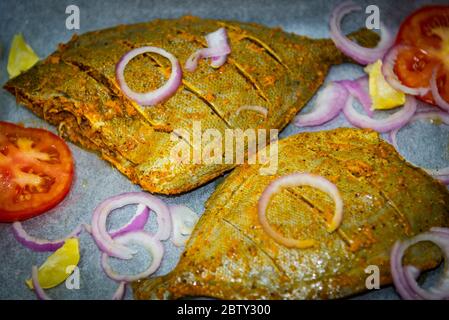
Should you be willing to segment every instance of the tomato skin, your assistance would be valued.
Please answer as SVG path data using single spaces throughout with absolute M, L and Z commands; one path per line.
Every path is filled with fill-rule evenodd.
M 63 200 L 70 190 L 73 181 L 74 167 L 72 154 L 67 144 L 58 136 L 44 129 L 26 128 L 10 123 L 0 121 L 0 222 L 9 222 L 20 221 L 37 216 L 53 208 Z M 23 175 L 24 169 L 26 176 L 40 182 L 35 185 L 26 184 L 24 188 L 17 183 L 18 173 Z M 21 141 L 32 141 L 34 147 L 27 147 L 25 152 L 11 142 L 8 137 L 16 138 Z M 30 199 L 17 200 L 17 190 L 26 191 L 26 195 Z M 34 159 L 29 155 L 46 155 L 48 159 Z
M 432 6 L 426 6 L 414 12 L 403 21 L 397 35 L 396 44 L 403 44 L 411 47 L 412 49 L 399 53 L 395 67 L 395 72 L 400 80 L 406 85 L 412 87 L 429 87 L 429 83 L 434 69 L 439 66 L 439 71 L 437 77 L 437 82 L 440 94 L 445 100 L 449 101 L 449 65 L 448 61 L 445 57 L 449 44 L 449 6 L 445 5 L 436 5 Z M 424 96 L 418 98 L 430 104 L 435 104 L 432 94 L 430 92 Z M 442 28 L 448 35 L 446 39 L 442 38 L 434 32 L 437 28 Z
M 449 6 L 445 5 L 435 5 L 431 6 L 425 6 L 415 11 L 404 20 L 401 25 L 398 33 L 396 42 L 412 45 L 415 45 L 420 48 L 426 48 L 433 47 L 437 49 L 440 45 L 440 40 L 438 36 L 432 33 L 432 26 L 440 25 L 449 26 Z

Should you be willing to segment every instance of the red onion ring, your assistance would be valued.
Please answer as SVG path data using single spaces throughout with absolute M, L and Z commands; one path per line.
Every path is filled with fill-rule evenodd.
M 443 175 L 434 177 L 435 178 L 439 180 L 439 181 L 445 185 L 449 185 L 449 175 Z
M 39 300 L 52 300 L 45 292 L 40 285 L 39 281 L 38 280 L 38 269 L 36 265 L 33 265 L 32 268 L 32 277 L 31 277 L 34 290 L 36 295 Z
M 449 236 L 449 228 L 437 227 L 432 227 L 430 230 L 430 231 L 439 233 L 443 233 Z
M 197 214 L 189 208 L 183 205 L 173 205 L 169 207 L 172 219 L 173 233 L 172 243 L 177 247 L 181 247 L 185 245 L 189 238 L 199 218 Z
M 435 107 L 430 105 L 426 103 L 420 102 L 417 107 L 416 113 L 420 113 L 431 112 L 438 111 Z
M 337 82 L 341 84 L 347 89 L 350 94 L 358 99 L 367 115 L 371 118 L 374 114 L 374 111 L 372 109 L 372 101 L 370 96 L 368 92 L 369 81 L 367 76 L 363 76 L 355 80 L 342 80 Z
M 405 104 L 401 110 L 383 119 L 375 119 L 359 113 L 353 106 L 353 97 L 350 95 L 345 107 L 344 107 L 343 111 L 345 115 L 349 122 L 355 126 L 362 128 L 369 128 L 379 132 L 384 133 L 401 127 L 405 125 L 411 118 L 414 114 L 417 107 L 417 103 L 415 98 L 411 96 L 407 96 Z
M 123 235 L 116 237 L 114 240 L 117 244 L 124 245 L 131 243 L 136 243 L 142 245 L 152 255 L 152 259 L 151 263 L 146 270 L 138 274 L 132 275 L 121 275 L 116 273 L 111 267 L 108 262 L 108 254 L 103 252 L 101 258 L 101 264 L 104 271 L 108 277 L 116 281 L 127 282 L 137 281 L 137 280 L 148 277 L 158 269 L 161 263 L 164 252 L 164 248 L 158 238 L 150 234 L 143 231 L 136 231 L 132 232 L 129 232 Z
M 82 225 L 84 229 L 85 229 L 87 233 L 92 234 L 92 229 L 91 225 L 84 223 Z
M 407 49 L 409 48 L 409 46 L 403 45 L 398 45 L 391 48 L 385 55 L 383 59 L 382 66 L 382 73 L 385 79 L 390 85 L 392 87 L 397 90 L 410 95 L 420 96 L 424 96 L 431 88 L 423 88 L 425 87 L 417 88 L 412 88 L 404 85 L 398 78 L 394 71 L 394 67 L 396 62 L 397 56 L 400 50 Z
M 403 299 L 411 300 L 418 299 L 449 299 L 449 268 L 445 267 L 444 273 L 440 281 L 434 286 L 426 290 L 419 287 L 416 281 L 419 276 L 420 271 L 416 268 L 412 266 L 402 267 L 402 259 L 406 250 L 410 247 L 420 242 L 429 241 L 439 246 L 443 253 L 445 259 L 445 263 L 448 263 L 449 255 L 449 234 L 447 230 L 442 232 L 433 230 L 420 234 L 410 239 L 403 241 L 397 241 L 393 247 L 391 254 L 391 271 L 394 283 L 397 291 Z
M 446 101 L 444 99 L 440 94 L 438 88 L 436 79 L 439 68 L 437 65 L 433 71 L 432 76 L 430 82 L 430 88 L 434 99 L 436 104 L 441 108 L 446 111 L 449 112 L 449 103 Z
M 108 255 L 114 257 L 122 259 L 131 259 L 136 252 L 121 244 L 112 239 L 110 234 L 106 231 L 106 220 L 109 214 L 116 209 L 131 204 L 142 204 L 153 210 L 157 216 L 158 230 L 154 236 L 157 240 L 166 240 L 170 237 L 171 223 L 169 209 L 163 201 L 152 195 L 142 192 L 135 192 L 133 193 L 126 193 L 106 199 L 94 210 L 92 221 L 92 235 L 99 248 Z
M 329 195 L 335 203 L 335 211 L 332 220 L 327 229 L 328 232 L 334 232 L 340 225 L 343 218 L 343 202 L 337 187 L 332 183 L 323 177 L 317 175 L 306 173 L 293 173 L 279 178 L 271 182 L 263 192 L 258 202 L 258 214 L 259 222 L 262 226 L 263 230 L 275 241 L 287 247 L 306 248 L 311 246 L 314 244 L 314 240 L 298 240 L 284 237 L 272 228 L 268 222 L 266 216 L 266 211 L 272 195 L 278 192 L 281 187 L 290 187 L 304 185 L 319 189 Z
M 257 112 L 261 114 L 266 118 L 268 115 L 268 110 L 266 107 L 260 106 L 250 105 L 246 105 L 238 108 L 235 113 L 236 115 L 236 116 L 240 114 L 241 111 L 245 111 L 245 110 L 249 111 L 253 111 Z
M 330 29 L 330 35 L 336 47 L 342 51 L 346 55 L 361 64 L 369 64 L 374 62 L 383 57 L 385 53 L 391 46 L 394 40 L 392 35 L 388 29 L 381 22 L 381 40 L 375 48 L 369 48 L 363 47 L 354 42 L 344 35 L 341 29 L 341 22 L 344 16 L 353 11 L 358 11 L 362 10 L 361 6 L 355 4 L 351 1 L 345 1 L 334 8 L 331 14 L 329 23 Z
M 19 222 L 13 222 L 12 227 L 13 235 L 15 236 L 16 240 L 24 246 L 34 251 L 42 252 L 49 251 L 55 251 L 64 245 L 65 241 L 70 238 L 74 238 L 79 236 L 83 229 L 83 225 L 78 225 L 70 234 L 65 237 L 61 239 L 56 240 L 52 240 L 40 239 L 29 235 L 23 228 L 22 224 Z
M 399 295 L 404 299 L 408 300 L 412 300 L 413 298 L 412 290 L 410 286 L 406 280 L 405 281 L 405 276 L 401 269 L 397 267 L 399 254 L 401 248 L 399 240 L 393 245 L 390 257 L 390 263 L 391 273 L 394 285 Z M 402 261 L 400 261 L 400 266 L 402 266 Z
M 114 231 L 109 231 L 110 234 L 112 238 L 122 235 L 128 232 L 140 230 L 144 230 L 143 229 L 147 222 L 149 217 L 149 209 L 145 205 L 139 204 L 137 207 L 136 212 L 135 214 L 127 224 Z
M 321 91 L 316 100 L 315 108 L 310 113 L 297 115 L 294 121 L 294 125 L 298 127 L 311 126 L 315 126 L 323 124 L 335 118 L 344 107 L 348 97 L 348 92 L 345 86 L 335 82 L 331 82 Z
M 113 295 L 112 298 L 112 300 L 123 300 L 125 296 L 126 292 L 126 282 L 122 281 L 119 285 L 117 289 Z
M 193 53 L 187 60 L 185 64 L 185 69 L 191 72 L 195 71 L 201 58 L 211 58 L 211 67 L 218 68 L 226 62 L 227 56 L 231 52 L 226 31 L 224 28 L 221 28 L 216 31 L 206 35 L 206 40 L 209 47 L 200 49 Z
M 143 106 L 152 106 L 164 101 L 174 95 L 181 83 L 182 77 L 182 69 L 177 59 L 170 53 L 160 48 L 148 46 L 137 48 L 126 53 L 120 60 L 116 66 L 116 79 L 123 93 L 129 98 Z M 124 75 L 124 71 L 130 60 L 137 56 L 149 52 L 156 53 L 166 58 L 170 61 L 172 70 L 171 69 L 171 74 L 167 82 L 161 87 L 153 91 L 145 93 L 139 93 L 132 90 L 127 84 Z
M 444 124 L 449 125 L 449 114 L 440 111 L 440 112 L 435 111 L 433 112 L 426 112 L 418 113 L 410 119 L 409 123 L 420 120 L 433 119 L 437 118 L 441 120 Z M 437 169 L 421 168 L 429 174 L 433 176 L 434 178 L 439 179 L 444 183 L 449 183 L 449 167 L 444 167 L 446 168 Z M 389 137 L 391 144 L 399 151 L 397 139 L 397 135 L 400 129 L 401 129 L 406 125 L 396 128 L 390 132 Z M 420 167 L 414 164 L 413 165 Z
M 227 32 L 225 28 L 219 28 L 219 29 L 213 32 L 208 34 L 205 36 L 208 47 L 213 48 L 229 48 L 229 53 L 230 51 L 229 42 Z M 219 68 L 221 66 L 226 62 L 227 58 L 227 54 L 222 54 L 224 55 L 220 55 L 211 57 L 211 66 L 215 68 Z

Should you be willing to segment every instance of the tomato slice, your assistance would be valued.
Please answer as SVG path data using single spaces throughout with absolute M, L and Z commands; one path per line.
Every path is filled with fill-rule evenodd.
M 61 138 L 46 130 L 22 127 L 14 124 L 0 121 L 0 222 L 10 222 L 24 220 L 36 216 L 49 210 L 63 200 L 69 191 L 72 183 L 74 168 L 73 160 L 70 150 L 67 145 Z
M 418 10 L 409 16 L 402 24 L 399 31 L 396 42 L 410 46 L 411 48 L 403 51 L 398 54 L 395 71 L 399 79 L 406 85 L 412 87 L 428 87 L 432 72 L 436 66 L 440 65 L 439 72 L 437 76 L 437 82 L 440 94 L 446 101 L 449 101 L 449 6 L 427 6 Z M 434 100 L 430 92 L 419 99 L 434 104 Z

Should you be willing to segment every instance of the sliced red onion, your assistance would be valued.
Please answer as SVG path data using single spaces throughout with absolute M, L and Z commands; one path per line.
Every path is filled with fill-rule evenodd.
M 316 100 L 315 108 L 310 113 L 297 115 L 293 123 L 298 127 L 311 126 L 315 126 L 323 124 L 331 120 L 337 116 L 344 107 L 348 97 L 348 92 L 343 85 L 335 82 L 331 82 L 321 91 Z
M 433 112 L 426 112 L 418 113 L 411 118 L 409 122 L 410 123 L 421 120 L 436 119 L 440 119 L 444 124 L 449 125 L 449 114 L 442 112 L 435 111 Z M 449 167 L 444 167 L 446 168 L 437 169 L 423 168 L 426 172 L 434 177 L 434 178 L 439 179 L 445 184 L 449 183 Z M 390 132 L 389 137 L 391 144 L 399 151 L 398 145 L 397 138 L 398 131 L 404 127 L 402 126 L 395 129 Z M 415 164 L 415 166 L 420 167 Z
M 410 266 L 402 267 L 402 259 L 406 250 L 410 247 L 420 242 L 429 241 L 439 246 L 442 251 L 446 264 L 449 260 L 449 237 L 447 231 L 440 232 L 438 231 L 430 231 L 418 235 L 413 238 L 403 241 L 396 242 L 391 253 L 391 272 L 396 289 L 402 298 L 409 300 L 422 299 L 430 299 L 434 300 L 447 299 L 449 298 L 449 268 L 445 267 L 440 281 L 435 285 L 428 289 L 424 289 L 419 286 L 416 281 L 419 276 L 420 271 L 416 267 Z
M 151 263 L 146 270 L 138 274 L 132 275 L 121 275 L 116 273 L 111 267 L 108 262 L 108 253 L 102 253 L 101 262 L 102 267 L 107 276 L 116 281 L 127 282 L 133 282 L 149 276 L 155 272 L 159 267 L 161 263 L 164 252 L 164 247 L 158 238 L 144 231 L 134 231 L 119 236 L 114 239 L 116 243 L 124 246 L 131 243 L 135 243 L 142 246 L 151 254 L 152 258 Z
M 92 229 L 91 225 L 84 223 L 82 225 L 83 227 L 86 231 L 87 232 L 90 234 L 92 234 Z
M 221 48 L 202 48 L 204 49 L 200 49 L 191 55 L 187 60 L 185 64 L 185 68 L 186 70 L 191 72 L 195 71 L 198 65 L 199 60 L 203 58 L 211 58 L 217 56 L 221 56 L 226 55 L 230 53 L 230 48 L 229 50 Z
M 434 99 L 436 104 L 441 108 L 446 111 L 449 112 L 449 103 L 446 101 L 444 99 L 440 94 L 438 88 L 436 79 L 439 68 L 440 67 L 436 67 L 433 71 L 432 76 L 430 82 L 430 88 Z
M 209 47 L 200 49 L 193 53 L 187 60 L 185 64 L 185 69 L 191 72 L 195 71 L 197 67 L 199 60 L 203 58 L 211 58 L 211 66 L 216 68 L 221 66 L 226 62 L 227 56 L 231 52 L 226 31 L 224 28 L 221 28 L 216 31 L 206 35 L 206 40 Z
M 430 230 L 430 231 L 439 233 L 443 233 L 448 236 L 449 236 L 449 228 L 437 227 L 432 227 Z
M 118 229 L 113 231 L 109 231 L 109 235 L 110 234 L 112 238 L 114 238 L 128 232 L 132 231 L 143 230 L 143 229 L 147 222 L 149 217 L 149 209 L 145 205 L 139 204 L 137 207 L 135 215 L 131 219 L 125 226 L 121 227 Z
M 430 105 L 426 103 L 420 102 L 419 101 L 417 108 L 416 113 L 420 113 L 431 112 L 437 111 L 439 110 L 435 108 L 435 106 Z
M 143 106 L 152 106 L 164 101 L 174 95 L 181 83 L 182 77 L 182 69 L 177 59 L 170 53 L 158 47 L 145 46 L 143 47 L 134 49 L 125 54 L 120 60 L 116 66 L 116 79 L 123 93 L 129 98 Z M 126 66 L 133 58 L 141 54 L 147 53 L 149 52 L 156 53 L 166 58 L 170 61 L 172 70 L 171 69 L 171 74 L 167 82 L 161 87 L 153 91 L 145 93 L 139 93 L 132 90 L 126 83 L 124 73 Z
M 229 48 L 229 52 L 231 50 L 230 49 L 227 32 L 225 28 L 219 28 L 219 29 L 213 32 L 206 35 L 205 37 L 209 48 Z M 223 54 L 225 55 L 220 55 L 211 57 L 211 66 L 215 68 L 219 68 L 221 66 L 226 62 L 227 58 L 227 54 Z
M 381 40 L 375 48 L 369 48 L 363 47 L 354 42 L 344 35 L 341 29 L 341 22 L 344 16 L 354 11 L 358 11 L 362 10 L 361 6 L 355 4 L 351 1 L 346 1 L 335 7 L 331 14 L 329 23 L 330 27 L 330 34 L 335 46 L 343 52 L 343 53 L 359 63 L 364 65 L 372 63 L 383 57 L 386 51 L 390 48 L 393 43 L 394 39 L 387 27 L 381 23 L 380 30 L 381 28 Z
M 173 233 L 172 243 L 178 247 L 184 246 L 188 240 L 199 218 L 197 214 L 189 208 L 183 205 L 173 205 L 169 207 L 172 219 Z
M 449 175 L 441 175 L 437 176 L 434 176 L 434 178 L 438 179 L 440 182 L 446 185 L 449 185 Z
M 41 286 L 38 280 L 38 270 L 37 266 L 33 265 L 32 268 L 32 276 L 31 278 L 34 290 L 36 295 L 39 300 L 52 300 L 45 292 Z
M 403 126 L 411 119 L 415 112 L 417 107 L 417 103 L 415 98 L 411 96 L 406 96 L 406 101 L 403 107 L 397 112 L 385 118 L 381 119 L 375 119 L 359 113 L 353 106 L 353 97 L 350 95 L 345 107 L 344 107 L 343 111 L 345 115 L 349 122 L 355 126 L 362 128 L 369 128 L 381 133 L 385 133 Z
M 271 182 L 263 192 L 258 202 L 258 217 L 264 231 L 277 242 L 287 247 L 306 248 L 311 246 L 314 244 L 314 240 L 301 240 L 286 238 L 271 227 L 266 217 L 266 211 L 272 195 L 280 191 L 281 188 L 286 187 L 291 187 L 303 185 L 312 187 L 321 190 L 330 196 L 333 200 L 335 204 L 335 208 L 334 215 L 331 222 L 328 226 L 327 231 L 332 232 L 336 230 L 341 224 L 343 217 L 343 202 L 338 189 L 335 184 L 332 183 L 323 177 L 317 175 L 306 173 L 293 173 L 279 178 Z
M 111 236 L 106 229 L 106 220 L 109 214 L 114 210 L 127 205 L 134 204 L 142 204 L 149 208 L 156 213 L 157 216 L 158 230 L 154 236 L 157 240 L 166 240 L 169 238 L 171 229 L 171 223 L 169 210 L 167 206 L 163 201 L 152 195 L 142 192 L 134 192 L 132 193 L 126 193 L 106 199 L 95 209 L 92 220 L 92 236 L 101 250 L 110 256 L 123 259 L 131 259 L 136 252 L 112 239 Z
M 241 111 L 245 111 L 245 110 L 258 112 L 259 113 L 263 115 L 266 118 L 268 114 L 268 110 L 266 107 L 253 105 L 246 105 L 239 107 L 236 111 L 236 115 L 239 115 Z
M 372 101 L 368 89 L 369 85 L 369 81 L 367 76 L 363 76 L 355 80 L 345 80 L 337 81 L 341 84 L 347 89 L 350 94 L 358 99 L 367 115 L 371 118 L 374 114 L 372 107 Z
M 390 256 L 390 266 L 392 278 L 397 292 L 403 299 L 410 300 L 414 300 L 414 295 L 410 286 L 406 280 L 401 268 L 402 266 L 402 258 L 399 258 L 400 253 L 401 249 L 401 245 L 398 240 L 393 246 Z
M 65 241 L 70 238 L 78 237 L 82 231 L 83 227 L 82 225 L 78 225 L 70 234 L 65 237 L 61 239 L 56 240 L 52 240 L 40 239 L 29 235 L 23 228 L 22 224 L 19 222 L 13 222 L 12 227 L 13 233 L 18 242 L 24 246 L 34 251 L 42 252 L 49 251 L 55 251 L 64 245 Z
M 126 292 L 126 282 L 122 281 L 119 285 L 117 289 L 112 297 L 112 300 L 123 300 L 125 296 Z
M 405 85 L 399 80 L 395 72 L 394 73 L 394 68 L 398 53 L 402 50 L 410 48 L 404 45 L 398 45 L 391 48 L 385 55 L 383 59 L 382 66 L 382 73 L 385 79 L 393 88 L 406 94 L 418 96 L 424 96 L 431 88 L 423 88 L 425 87 L 417 88 L 412 88 Z

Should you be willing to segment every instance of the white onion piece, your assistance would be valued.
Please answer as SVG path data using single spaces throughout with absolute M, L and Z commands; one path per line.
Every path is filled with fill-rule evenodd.
M 417 108 L 416 113 L 420 113 L 431 112 L 440 111 L 434 107 L 436 106 L 434 106 L 430 105 L 426 103 L 420 101 L 418 104 Z
M 119 236 L 114 239 L 119 245 L 126 245 L 132 243 L 138 244 L 145 248 L 151 255 L 152 259 L 151 263 L 146 270 L 138 274 L 132 275 L 121 275 L 115 272 L 108 263 L 108 253 L 102 253 L 101 262 L 102 267 L 107 276 L 116 281 L 133 282 L 147 277 L 154 273 L 159 267 L 161 263 L 164 252 L 163 246 L 159 239 L 152 235 L 143 231 L 134 231 Z
M 228 40 L 227 33 L 225 28 L 221 28 L 205 36 L 209 48 L 203 48 L 198 50 L 191 55 L 187 60 L 185 64 L 185 69 L 191 72 L 195 71 L 198 65 L 199 60 L 203 58 L 211 58 L 211 67 L 218 68 L 226 62 L 227 56 L 231 51 Z
M 446 185 L 448 185 L 449 183 L 449 175 L 440 175 L 438 176 L 434 176 L 434 178 L 438 179 L 440 182 Z
M 358 99 L 367 115 L 371 117 L 375 114 L 372 108 L 372 101 L 368 91 L 369 81 L 367 76 L 363 76 L 355 80 L 342 80 L 337 82 L 341 84 L 347 89 L 350 94 Z
M 410 300 L 419 299 L 430 299 L 434 300 L 439 299 L 449 299 L 449 267 L 445 266 L 442 276 L 437 284 L 428 289 L 424 289 L 419 286 L 416 281 L 419 276 L 419 271 L 416 267 L 402 266 L 402 259 L 406 250 L 410 247 L 420 242 L 429 241 L 440 247 L 442 251 L 446 264 L 449 262 L 449 237 L 447 232 L 430 231 L 418 235 L 413 238 L 403 241 L 396 242 L 391 253 L 391 272 L 396 289 L 402 298 Z
M 421 120 L 437 119 L 441 120 L 444 124 L 449 125 L 449 114 L 440 111 L 440 112 L 435 111 L 433 112 L 426 112 L 418 113 L 411 118 L 409 122 L 410 123 Z M 441 181 L 447 184 L 449 181 L 449 166 L 444 168 L 439 169 L 421 168 L 424 170 L 435 178 L 443 180 Z M 399 151 L 397 139 L 397 135 L 399 131 L 403 126 L 395 129 L 390 132 L 389 137 L 392 145 Z M 415 166 L 420 167 L 415 164 Z
M 381 133 L 385 133 L 403 126 L 411 119 L 415 112 L 417 107 L 417 103 L 415 98 L 411 96 L 406 96 L 406 101 L 404 105 L 400 110 L 393 114 L 385 118 L 381 119 L 375 119 L 365 115 L 361 114 L 354 108 L 353 104 L 354 100 L 352 96 L 349 96 L 347 103 L 343 110 L 344 113 L 349 122 L 355 126 L 362 128 L 369 128 Z
M 109 214 L 114 210 L 130 204 L 141 204 L 146 206 L 150 209 L 155 212 L 157 216 L 158 230 L 154 236 L 157 239 L 162 240 L 166 240 L 170 237 L 171 223 L 169 209 L 163 201 L 152 195 L 142 192 L 133 192 L 131 193 L 126 193 L 106 199 L 94 210 L 92 221 L 92 235 L 99 248 L 108 255 L 118 258 L 125 259 L 131 259 L 136 252 L 112 239 L 111 236 L 106 229 L 106 220 Z
M 398 53 L 402 50 L 410 48 L 404 45 L 398 45 L 391 48 L 385 55 L 383 59 L 382 66 L 382 73 L 385 79 L 389 84 L 393 88 L 406 94 L 418 96 L 424 96 L 431 89 L 423 87 L 419 88 L 414 88 L 408 87 L 401 82 L 394 71 L 394 68 Z
M 185 69 L 190 72 L 191 72 L 195 71 L 198 65 L 199 60 L 203 58 L 211 58 L 217 56 L 221 56 L 226 55 L 230 53 L 230 49 L 218 48 L 202 48 L 193 53 L 187 60 L 185 64 Z
M 83 227 L 86 231 L 87 232 L 90 234 L 92 234 L 92 229 L 91 225 L 84 223 L 82 225 Z
M 447 235 L 448 237 L 449 235 L 449 228 L 437 227 L 432 227 L 430 230 L 430 231 L 439 233 L 443 233 Z
M 449 112 L 449 103 L 446 101 L 444 99 L 440 94 L 438 88 L 436 79 L 439 68 L 440 67 L 436 67 L 433 71 L 432 76 L 430 82 L 430 88 L 435 102 L 439 107 L 448 112 Z
M 52 300 L 45 292 L 41 286 L 38 280 L 38 270 L 37 266 L 33 265 L 32 268 L 32 274 L 31 278 L 33 286 L 33 288 L 38 299 L 41 300 Z
M 110 231 L 109 232 L 112 238 L 114 238 L 125 233 L 132 231 L 143 230 L 144 227 L 148 220 L 149 216 L 149 209 L 145 205 L 139 204 L 137 207 L 136 212 L 135 214 L 127 224 L 121 227 L 116 230 Z
M 143 106 L 152 106 L 164 101 L 174 95 L 181 83 L 182 77 L 182 69 L 177 59 L 170 53 L 158 47 L 145 46 L 143 47 L 134 49 L 126 53 L 120 60 L 116 66 L 116 79 L 123 93 L 129 98 Z M 153 91 L 145 93 L 139 93 L 134 91 L 127 85 L 124 74 L 125 69 L 128 63 L 136 56 L 149 52 L 158 54 L 168 59 L 171 64 L 171 74 L 167 82 L 161 87 Z
M 297 115 L 294 121 L 295 126 L 299 127 L 310 126 L 315 126 L 323 124 L 335 118 L 340 112 L 343 109 L 348 98 L 348 92 L 344 86 L 335 82 L 331 82 L 320 92 L 316 100 L 315 108 L 310 113 Z
M 209 48 L 229 48 L 229 52 L 230 51 L 228 38 L 227 32 L 225 28 L 219 28 L 219 29 L 213 32 L 206 35 L 205 38 Z M 222 54 L 224 55 L 215 56 L 211 57 L 211 66 L 215 68 L 219 68 L 221 66 L 226 62 L 227 58 L 227 54 Z
M 266 107 L 253 105 L 246 105 L 238 108 L 235 113 L 237 115 L 239 115 L 241 111 L 246 111 L 244 110 L 257 112 L 261 114 L 266 118 L 268 114 L 268 110 Z
M 361 6 L 355 4 L 351 1 L 345 1 L 335 7 L 331 14 L 329 23 L 331 39 L 332 39 L 336 47 L 342 51 L 343 53 L 359 63 L 364 65 L 372 63 L 383 57 L 386 51 L 390 48 L 393 43 L 394 39 L 392 35 L 385 25 L 381 23 L 380 27 L 381 33 L 381 40 L 375 48 L 367 48 L 359 45 L 344 35 L 341 29 L 341 22 L 344 16 L 354 11 L 358 11 L 362 10 Z
M 402 258 L 400 258 L 401 244 L 398 240 L 393 246 L 391 251 L 390 258 L 390 269 L 394 285 L 397 292 L 403 299 L 409 300 L 413 300 L 415 296 L 413 293 L 412 289 L 406 280 L 405 275 L 402 271 L 401 266 L 402 268 Z
M 30 249 L 34 251 L 42 252 L 47 251 L 55 251 L 64 245 L 65 241 L 70 238 L 74 238 L 79 236 L 82 231 L 83 227 L 82 225 L 78 225 L 70 234 L 65 237 L 61 239 L 56 240 L 52 240 L 40 239 L 29 235 L 23 228 L 22 224 L 19 222 L 14 222 L 12 225 L 13 234 L 19 243 Z
M 281 188 L 287 187 L 302 186 L 300 185 L 309 186 L 318 189 L 327 194 L 332 198 L 335 204 L 335 208 L 334 215 L 331 222 L 328 226 L 327 231 L 332 232 L 336 230 L 341 224 L 343 217 L 343 202 L 338 189 L 335 185 L 326 179 L 317 175 L 306 173 L 293 173 L 279 178 L 271 182 L 263 192 L 258 202 L 258 217 L 264 231 L 275 241 L 287 247 L 306 248 L 311 246 L 314 244 L 314 240 L 301 240 L 286 238 L 271 227 L 266 217 L 266 211 L 272 195 L 280 191 Z
M 112 300 L 123 300 L 126 293 L 126 282 L 122 281 L 119 285 L 117 289 L 113 295 L 112 298 Z
M 181 205 L 173 205 L 169 207 L 172 219 L 173 233 L 172 243 L 178 247 L 184 246 L 188 240 L 199 218 L 197 214 L 189 208 L 185 206 Z

